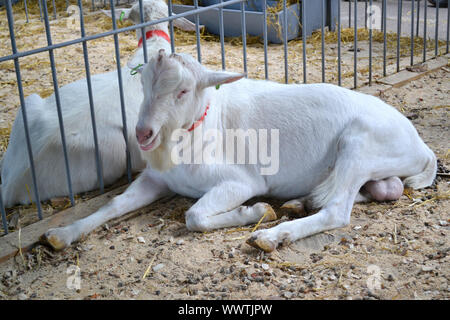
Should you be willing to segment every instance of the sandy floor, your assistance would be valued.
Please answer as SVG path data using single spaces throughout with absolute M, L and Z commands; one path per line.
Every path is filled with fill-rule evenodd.
M 183 298 L 236 299 L 249 298 L 256 299 L 275 298 L 298 299 L 450 299 L 449 237 L 450 209 L 448 177 L 439 176 L 433 186 L 423 190 L 406 192 L 399 201 L 392 203 L 372 203 L 355 205 L 350 226 L 283 246 L 271 254 L 264 254 L 244 244 L 252 228 L 226 229 L 203 234 L 187 232 L 182 213 L 195 202 L 191 199 L 176 197 L 162 200 L 119 222 L 114 222 L 93 232 L 86 240 L 60 253 L 54 253 L 39 245 L 32 251 L 0 265 L 0 299 L 176 299 Z M 448 104 L 450 88 L 449 69 L 443 68 L 401 88 L 392 89 L 380 97 L 397 108 L 410 118 L 427 144 L 433 149 L 440 160 L 440 172 L 447 172 L 450 167 Z M 47 53 L 36 57 L 22 59 L 26 95 L 37 92 L 44 96 L 51 93 L 51 78 Z M 18 101 L 13 63 L 0 63 L 0 128 L 9 127 L 17 109 Z M 56 51 L 58 71 L 61 75 L 59 83 L 64 84 L 84 76 L 81 45 Z M 95 41 L 90 45 L 93 73 L 105 72 L 115 65 L 112 38 Z M 274 80 L 283 81 L 282 46 L 270 46 L 269 77 Z M 252 44 L 248 50 L 250 77 L 259 78 L 264 76 L 260 44 Z M 220 69 L 219 43 L 202 39 L 203 64 Z M 290 81 L 301 81 L 301 41 L 290 44 Z M 242 70 L 242 48 L 227 42 L 227 67 L 234 70 Z M 134 34 L 120 36 L 124 64 L 136 45 Z M 54 28 L 55 38 L 60 40 L 78 37 L 78 32 L 65 30 L 63 22 L 57 22 L 61 28 Z M 320 80 L 320 51 L 309 69 L 311 82 Z M 178 50 L 195 54 L 195 38 L 192 36 L 181 44 L 177 42 Z M 4 18 L 0 20 L 0 42 L 9 41 Z M 18 46 L 29 46 L 31 37 L 26 41 L 26 26 L 18 27 L 24 34 L 24 40 L 18 40 Z M 32 37 L 36 47 L 43 45 L 46 36 L 36 35 Z M 77 275 L 73 271 L 80 270 L 80 290 L 73 289 Z M 328 64 L 331 69 L 336 58 L 327 53 Z M 354 81 L 350 74 L 343 84 L 350 87 Z M 268 199 L 276 211 L 282 203 Z M 48 69 L 33 66 L 38 61 L 47 65 Z M 259 226 L 265 228 L 281 222 L 277 221 Z M 376 67 L 378 78 L 381 70 L 379 62 Z M 350 64 L 343 69 L 351 71 L 354 65 Z M 345 53 L 352 56 L 347 43 Z M 2 47 L 0 55 L 11 49 Z M 366 78 L 367 74 L 361 74 L 361 84 Z M 336 50 L 336 46 L 329 45 L 327 50 Z

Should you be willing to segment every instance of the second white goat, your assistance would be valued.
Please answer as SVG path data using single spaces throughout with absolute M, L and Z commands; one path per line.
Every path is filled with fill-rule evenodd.
M 57 196 L 68 196 L 68 190 L 62 146 L 54 94 L 44 100 L 38 94 L 31 94 L 25 101 L 31 142 L 40 197 L 42 201 Z M 64 86 L 59 89 L 73 189 L 74 194 L 95 189 L 98 185 L 94 142 L 86 78 Z M 111 184 L 126 173 L 126 148 L 122 128 L 122 117 L 117 70 L 109 73 L 95 75 L 91 77 L 100 156 L 103 170 L 104 184 Z M 23 120 L 21 110 L 19 110 L 12 129 L 9 145 L 3 159 L 1 171 L 3 200 L 6 207 L 30 202 L 30 191 L 33 199 L 32 180 Z M 127 136 L 130 150 L 132 171 L 136 172 L 145 168 L 145 163 L 140 154 L 133 129 L 138 120 L 138 107 L 143 98 L 142 87 L 140 83 L 140 75 L 130 75 L 131 68 L 125 65 L 122 69 L 124 100 L 126 111 L 127 127 L 130 129 Z M 170 51 L 170 40 L 168 34 L 168 22 L 145 27 L 147 52 L 149 59 L 163 49 Z M 148 0 L 143 2 L 144 21 L 153 21 L 167 17 L 168 8 L 164 0 Z M 116 9 L 116 19 L 123 13 L 123 20 L 130 19 L 136 24 L 141 23 L 138 1 L 130 9 Z M 137 29 L 136 34 L 140 45 L 128 64 L 135 66 L 144 63 L 141 29 Z M 191 31 L 195 29 L 195 25 L 186 19 L 182 18 L 174 20 L 174 26 Z M 104 12 L 110 16 L 109 11 Z

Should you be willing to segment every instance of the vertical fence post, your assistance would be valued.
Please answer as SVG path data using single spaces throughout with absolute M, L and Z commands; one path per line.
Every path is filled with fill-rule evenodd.
M 338 85 L 341 86 L 342 84 L 342 76 L 341 63 L 342 65 L 341 56 L 341 1 L 338 1 Z
M 38 188 L 36 176 L 36 172 L 34 164 L 34 160 L 29 132 L 27 113 L 24 96 L 21 76 L 19 60 L 18 58 L 14 58 L 14 63 L 19 94 L 21 108 L 22 120 L 23 120 L 25 133 L 27 150 L 30 164 L 31 174 L 33 183 L 34 199 L 37 208 L 38 214 L 39 219 L 42 219 L 42 210 Z M 18 53 L 15 39 L 14 24 L 11 1 L 6 1 L 6 9 L 11 45 L 13 54 Z
M 87 42 L 83 41 L 82 45 L 85 65 L 86 77 L 90 110 L 91 120 L 93 132 L 94 145 L 95 149 L 95 154 L 97 174 L 97 178 L 99 183 L 99 188 L 101 193 L 104 193 L 104 189 L 103 170 L 102 166 L 101 157 L 98 144 L 98 139 L 96 123 L 94 103 L 92 89 L 92 87 L 88 54 Z M 77 0 L 80 12 L 80 24 L 81 36 L 85 38 L 85 33 L 84 20 L 83 13 L 82 0 Z
M 225 70 L 226 68 L 225 53 L 224 34 L 224 30 L 223 13 L 223 7 L 220 7 L 219 10 L 219 30 L 220 38 L 221 50 L 221 54 L 222 70 Z M 220 0 L 220 3 L 223 3 L 223 0 Z
M 241 8 L 241 21 L 242 33 L 243 53 L 243 63 L 244 73 L 247 74 L 247 58 L 246 45 L 247 47 L 246 40 L 247 40 L 246 35 L 246 26 L 245 7 L 245 2 L 241 2 L 240 4 Z
M 325 0 L 322 0 L 321 3 L 321 29 L 321 48 L 322 68 L 322 82 L 325 82 L 325 37 L 324 33 L 325 33 L 324 29 L 325 25 L 325 19 L 326 11 L 325 13 L 326 7 Z
M 268 77 L 268 57 L 267 48 L 268 44 L 267 33 L 267 0 L 263 0 L 263 20 L 264 18 L 263 27 L 263 32 L 264 50 L 264 54 L 265 78 L 267 81 Z
M 370 0 L 370 5 L 369 3 L 370 8 L 369 27 L 369 86 L 372 85 L 372 39 L 373 41 L 372 36 L 373 25 L 372 21 L 373 7 L 373 0 Z
M 387 4 L 386 0 L 383 0 L 383 13 L 384 11 L 382 24 L 383 28 L 383 76 L 386 77 L 386 59 L 387 41 L 386 37 L 387 29 L 386 31 L 387 25 L 386 26 L 387 16 Z
M 201 43 L 200 39 L 199 20 L 199 14 L 195 14 L 195 25 L 196 33 L 197 51 L 197 58 L 199 63 L 201 63 Z M 198 9 L 198 0 L 194 0 L 194 5 L 195 9 Z
M 450 7 L 448 4 L 447 7 L 447 23 L 446 40 L 446 53 L 449 53 L 449 44 L 450 26 Z
M 357 88 L 357 54 L 358 46 L 357 48 L 358 43 L 357 34 L 357 1 L 355 1 L 354 14 L 354 88 Z
M 348 8 L 349 22 L 349 26 L 347 27 L 351 28 L 351 4 L 352 0 L 348 0 L 348 5 L 349 3 Z
M 420 16 L 420 0 L 417 0 L 417 14 L 416 31 L 416 37 L 419 37 L 419 32 Z M 428 0 L 424 0 L 426 1 Z
M 414 63 L 414 21 L 415 1 L 413 0 L 411 0 L 411 41 L 410 45 L 411 47 L 410 62 L 411 67 Z
M 26 18 L 26 21 L 28 24 L 29 20 L 28 11 L 27 4 L 27 0 L 24 0 L 24 6 Z
M 301 7 L 302 13 L 301 11 L 302 27 L 302 41 L 303 47 L 302 45 L 303 53 L 303 57 L 302 55 L 303 61 L 303 82 L 307 84 L 307 66 L 306 47 L 306 18 L 305 5 L 305 1 L 301 1 Z
M 440 1 L 438 0 L 436 0 L 436 11 L 435 28 L 435 56 L 436 58 L 438 54 L 439 38 L 438 40 L 439 22 L 439 11 Z
M 175 52 L 174 37 L 174 31 L 173 20 L 170 20 L 169 23 L 170 40 L 171 48 L 171 52 L 173 53 Z M 173 7 L 172 0 L 168 0 L 168 16 L 171 17 L 173 13 Z
M 283 32 L 284 52 L 284 58 L 285 78 L 285 82 L 287 85 L 288 81 L 288 43 L 287 36 L 288 30 L 287 13 L 287 9 L 286 0 L 283 0 Z
M 42 11 L 41 0 L 37 0 L 39 8 L 40 17 L 40 21 L 42 21 L 43 17 L 42 19 Z
M 61 102 L 59 92 L 58 82 L 55 62 L 53 49 L 48 49 L 51 67 L 52 77 L 54 90 L 54 94 L 56 105 L 58 117 L 60 133 L 65 164 L 67 182 L 68 186 L 69 195 L 72 207 L 75 204 L 74 197 L 72 189 L 72 183 L 67 149 L 63 117 L 61 107 Z M 42 0 L 42 5 L 44 13 L 44 18 L 46 35 L 47 39 L 47 45 L 50 46 L 52 45 L 51 33 L 49 19 L 48 17 L 46 0 Z
M 120 55 L 118 35 L 117 33 L 114 34 L 115 54 L 118 80 L 119 88 L 119 93 L 121 109 L 123 132 L 124 139 L 126 148 L 127 170 L 127 177 L 129 184 L 132 180 L 131 165 L 131 158 L 128 139 L 128 134 L 126 116 L 125 102 L 124 99 L 123 88 L 122 73 L 120 59 Z M 110 6 L 112 22 L 113 26 L 113 30 L 117 30 L 117 24 L 115 15 L 115 11 L 114 0 L 110 0 Z
M 147 49 L 146 42 L 146 36 L 145 27 L 142 27 L 141 30 L 142 41 L 142 45 L 144 57 L 144 63 L 147 63 L 148 61 Z M 142 0 L 139 0 L 139 10 L 140 22 L 143 23 L 145 22 L 144 18 L 143 9 L 144 9 Z M 171 0 L 168 1 L 171 2 Z M 172 22 L 171 20 L 170 23 Z
M 342 2 L 338 1 L 337 16 L 338 14 L 338 27 L 337 25 L 338 31 L 337 37 L 338 45 L 338 85 L 340 86 L 342 85 L 341 66 L 341 3 Z
M 364 17 L 365 21 L 365 29 L 367 29 L 367 4 L 368 6 L 367 0 L 365 0 L 365 10 L 364 15 L 365 13 Z
M 423 41 L 423 62 L 427 61 L 426 60 L 427 41 L 427 6 L 428 8 L 427 0 L 425 0 L 424 3 L 424 22 Z

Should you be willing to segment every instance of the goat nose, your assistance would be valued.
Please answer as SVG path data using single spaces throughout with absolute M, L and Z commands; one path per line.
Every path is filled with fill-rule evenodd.
M 136 137 L 139 143 L 142 143 L 146 141 L 152 137 L 153 133 L 154 132 L 150 129 L 146 129 L 136 128 Z

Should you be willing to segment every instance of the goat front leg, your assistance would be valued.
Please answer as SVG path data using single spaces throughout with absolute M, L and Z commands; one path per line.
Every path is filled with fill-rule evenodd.
M 147 169 L 128 187 L 124 193 L 113 198 L 110 202 L 88 217 L 81 219 L 67 226 L 63 227 L 49 229 L 41 238 L 41 241 L 50 245 L 55 250 L 60 250 L 68 246 L 75 241 L 86 235 L 99 226 L 110 220 L 121 216 L 127 213 L 145 206 L 153 202 L 170 193 L 166 184 L 160 179 L 153 176 L 151 172 Z
M 241 206 L 241 204 L 253 197 L 264 193 L 256 186 L 251 186 L 243 183 L 231 182 L 225 182 L 214 187 L 199 199 L 186 213 L 186 225 L 189 230 L 194 231 L 204 231 L 228 227 L 241 226 L 257 222 L 265 215 L 264 221 L 271 221 L 277 219 L 275 212 L 269 204 L 260 202 L 252 206 Z

